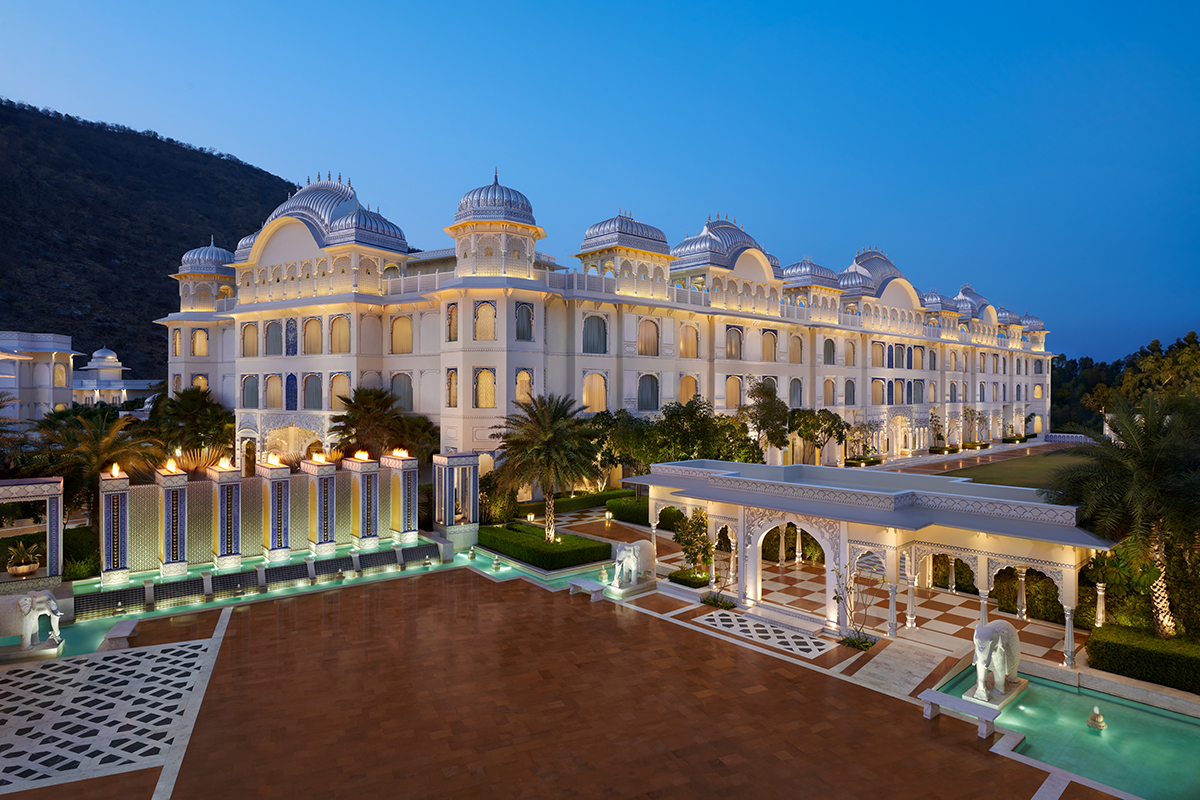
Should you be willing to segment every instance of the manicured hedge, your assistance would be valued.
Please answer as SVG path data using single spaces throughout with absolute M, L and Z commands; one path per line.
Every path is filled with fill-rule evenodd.
M 610 499 L 630 497 L 634 497 L 634 489 L 610 489 L 602 492 L 586 494 L 578 494 L 574 497 L 566 496 L 555 496 L 555 514 L 571 511 L 602 506 Z M 522 502 L 518 506 L 518 514 L 523 517 L 531 512 L 539 516 L 543 516 L 545 512 L 545 501 Z
M 629 497 L 609 501 L 605 504 L 608 511 L 612 513 L 614 519 L 644 526 L 649 526 L 649 499 Z M 662 510 L 659 516 L 658 529 L 674 532 L 677 526 L 684 518 L 683 512 L 674 507 L 669 507 Z
M 1092 631 L 1085 643 L 1089 664 L 1093 668 L 1190 692 L 1200 694 L 1200 642 L 1181 638 L 1161 639 L 1151 630 L 1107 625 Z
M 686 568 L 669 573 L 667 577 L 669 581 L 692 588 L 703 588 L 709 586 L 709 577 L 707 573 L 698 573 L 690 569 Z
M 844 460 L 844 466 L 849 467 L 857 467 L 878 465 L 883 463 L 883 459 L 879 457 L 849 457 Z
M 583 537 L 566 534 L 561 535 L 562 542 L 550 543 L 545 541 L 543 529 L 526 525 L 514 524 L 507 527 L 479 527 L 478 544 L 482 547 L 502 554 L 544 570 L 556 570 L 610 559 L 612 555 L 611 545 Z
M 936 446 L 929 448 L 929 454 L 951 454 L 959 452 L 959 446 Z

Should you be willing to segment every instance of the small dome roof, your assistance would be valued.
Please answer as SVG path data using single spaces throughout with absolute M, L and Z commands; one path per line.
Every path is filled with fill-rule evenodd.
M 732 269 L 740 255 L 747 250 L 756 249 L 765 255 L 776 278 L 782 277 L 779 259 L 766 251 L 756 240 L 737 225 L 726 220 L 709 220 L 698 234 L 687 238 L 670 249 L 670 254 L 679 262 L 672 265 L 672 269 L 704 265 L 712 265 Z
M 1021 325 L 1021 320 L 1020 315 L 1001 307 L 997 309 L 997 323 L 1000 325 Z
M 952 310 L 957 311 L 957 304 L 955 299 L 941 294 L 934 289 L 932 289 L 922 296 L 922 302 L 927 309 L 937 311 L 948 311 Z
M 868 272 L 875 287 L 876 296 L 885 289 L 887 284 L 895 278 L 905 278 L 904 274 L 895 266 L 885 254 L 875 249 L 868 249 L 862 251 L 856 256 L 851 266 Z
M 319 220 L 323 227 L 328 228 L 334 220 L 358 208 L 357 196 L 353 188 L 338 181 L 326 180 L 309 184 L 298 191 L 272 212 L 265 222 L 264 226 L 279 217 L 287 215 L 303 219 L 307 217 L 314 221 Z
M 625 246 L 666 255 L 670 250 L 665 234 L 658 228 L 638 221 L 629 216 L 619 214 L 616 216 L 591 225 L 585 232 L 581 252 L 590 252 L 614 246 Z
M 92 353 L 92 359 L 95 360 L 118 361 L 117 354 L 111 350 L 103 347 Z
M 876 285 L 870 271 L 853 264 L 837 276 L 838 286 L 847 294 L 851 296 L 874 296 Z
M 336 220 L 330 225 L 327 244 L 340 244 L 353 241 L 380 245 L 403 252 L 407 252 L 407 242 L 401 229 L 378 213 L 359 207 Z
M 1045 331 L 1045 326 L 1043 320 L 1040 318 L 1027 313 L 1020 318 L 1020 324 L 1029 330 L 1036 331 Z
M 192 267 L 222 267 L 234 261 L 235 257 L 233 253 L 220 247 L 215 246 L 215 240 L 210 237 L 210 245 L 197 248 L 190 250 L 184 254 L 181 260 L 181 266 L 185 268 Z
M 498 171 L 492 184 L 479 187 L 468 192 L 460 199 L 455 217 L 455 222 L 472 221 L 510 221 L 530 225 L 536 225 L 531 203 L 520 191 L 498 184 Z
M 800 261 L 783 268 L 782 272 L 785 279 L 798 286 L 819 285 L 831 288 L 839 288 L 838 275 L 831 269 L 816 264 L 807 256 Z
M 960 315 L 974 318 L 977 317 L 982 309 L 991 304 L 982 296 L 975 292 L 970 284 L 963 284 L 960 289 L 960 293 L 954 298 Z

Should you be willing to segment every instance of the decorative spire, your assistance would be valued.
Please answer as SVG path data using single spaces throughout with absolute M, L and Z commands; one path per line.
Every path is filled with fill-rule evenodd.
M 347 179 L 347 183 L 348 187 L 352 188 L 352 180 L 348 178 Z
M 340 185 L 342 182 L 342 175 L 339 171 L 338 182 Z
M 210 247 L 214 246 L 215 244 L 215 236 L 212 234 L 210 234 Z
M 493 185 L 498 185 L 498 167 L 494 167 L 494 181 Z
M 331 172 L 327 171 L 327 179 L 325 180 L 330 181 L 331 179 Z
M 306 174 L 306 186 L 310 185 L 311 183 L 310 176 L 307 176 Z

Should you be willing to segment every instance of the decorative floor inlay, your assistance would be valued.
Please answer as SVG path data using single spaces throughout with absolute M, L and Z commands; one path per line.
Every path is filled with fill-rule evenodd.
M 0 673 L 0 793 L 29 788 L 49 779 L 53 783 L 161 765 L 178 732 L 178 727 L 197 680 L 205 666 L 210 639 L 116 651 L 13 668 Z
M 834 642 L 792 631 L 724 610 L 718 610 L 694 619 L 695 622 L 786 651 L 805 658 L 812 658 L 820 655 L 833 647 Z

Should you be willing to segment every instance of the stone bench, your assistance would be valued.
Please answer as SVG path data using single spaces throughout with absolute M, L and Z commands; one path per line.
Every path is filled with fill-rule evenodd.
M 604 598 L 604 586 L 597 582 L 591 580 L 579 578 L 581 579 L 573 579 L 569 581 L 570 590 L 569 594 L 573 595 L 574 593 L 585 592 L 590 594 L 591 603 Z
M 947 694 L 928 688 L 917 697 L 924 703 L 924 712 L 923 716 L 927 719 L 931 719 L 939 715 L 943 707 L 977 718 L 978 722 L 978 738 L 989 738 L 995 731 L 995 719 L 1001 714 L 1001 709 L 993 708 L 959 697 Z
M 125 649 L 130 647 L 129 639 L 137 635 L 136 630 L 139 620 L 133 619 L 131 620 L 121 620 L 114 624 L 110 630 L 104 635 L 98 651 L 107 651 Z

